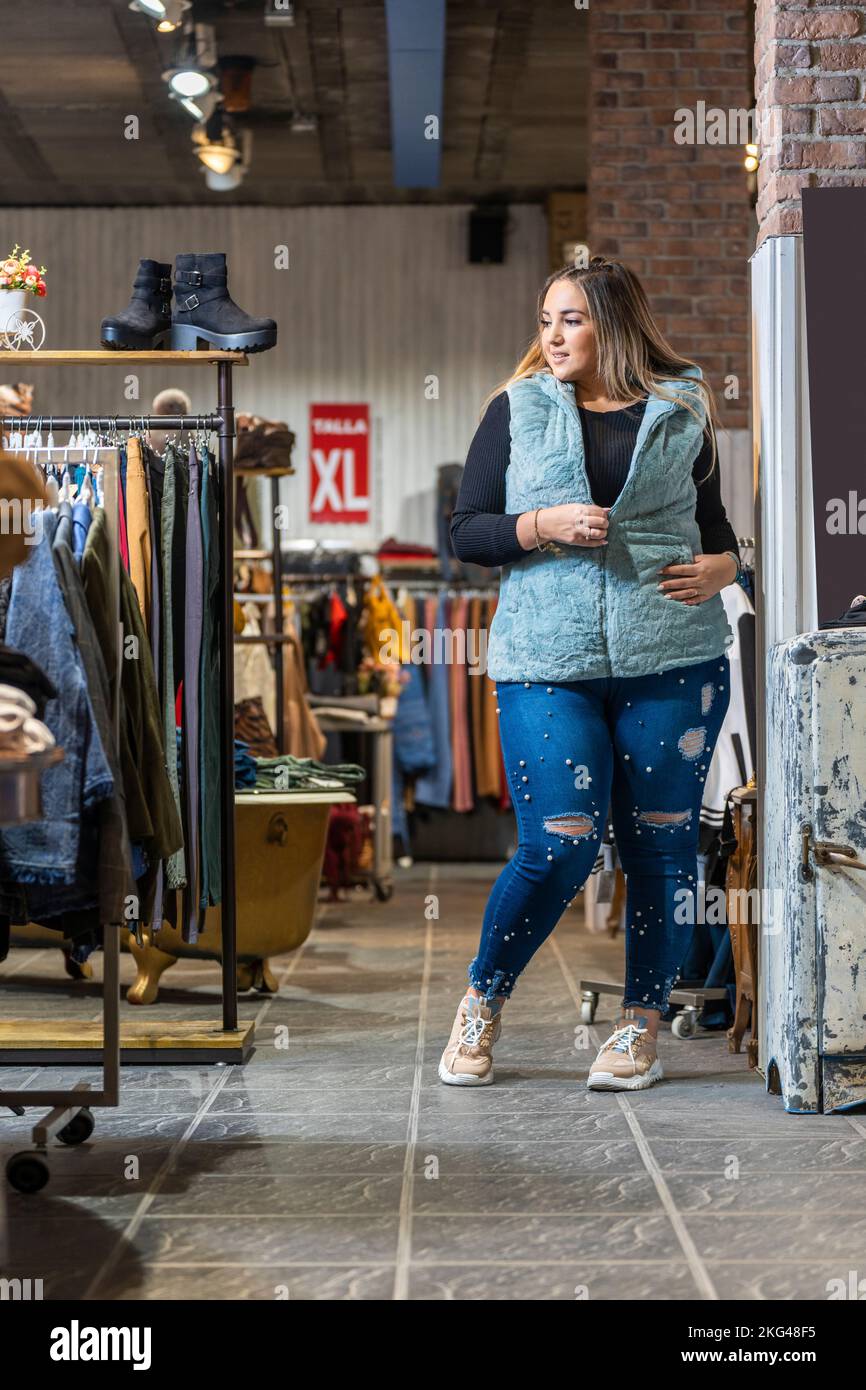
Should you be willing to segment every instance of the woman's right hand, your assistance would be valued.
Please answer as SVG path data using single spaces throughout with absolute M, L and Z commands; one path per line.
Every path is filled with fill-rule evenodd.
M 598 547 L 607 543 L 608 520 L 608 509 L 592 504 L 567 504 L 541 509 L 538 513 L 538 533 L 543 541 L 549 540 L 570 545 L 589 547 Z

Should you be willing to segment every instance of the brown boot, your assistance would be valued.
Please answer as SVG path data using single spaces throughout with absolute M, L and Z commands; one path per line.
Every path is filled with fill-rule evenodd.
M 461 1002 L 446 1046 L 439 1063 L 438 1076 L 443 1083 L 451 1085 L 485 1085 L 493 1083 L 492 1047 L 501 1032 L 501 1009 L 494 1014 L 486 1002 L 468 994 Z

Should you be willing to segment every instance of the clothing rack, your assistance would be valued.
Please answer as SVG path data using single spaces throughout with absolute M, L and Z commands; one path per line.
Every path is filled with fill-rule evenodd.
M 233 464 L 235 431 L 232 380 L 233 367 L 249 365 L 244 353 L 219 351 L 0 351 L 0 363 L 7 361 L 17 374 L 26 366 L 168 366 L 217 366 L 217 412 L 173 416 L 45 415 L 0 418 L 5 434 L 27 435 L 39 430 L 92 430 L 99 433 L 208 430 L 218 436 L 217 494 L 218 498 L 220 573 L 218 613 L 218 641 L 220 672 L 221 945 L 222 1003 L 222 1031 L 200 1022 L 170 1022 L 162 1033 L 152 1023 L 125 1025 L 127 1047 L 122 1047 L 119 1026 L 119 930 L 105 933 L 104 1035 L 101 1041 L 87 1025 L 78 1025 L 78 1046 L 39 1044 L 19 1053 L 21 1062 L 49 1065 L 89 1064 L 91 1052 L 103 1061 L 104 1081 L 102 1092 L 83 1092 L 92 1104 L 117 1105 L 119 1060 L 151 1065 L 191 1062 L 246 1062 L 252 1046 L 254 1025 L 239 1027 L 237 998 L 236 881 L 234 814 L 233 532 Z M 72 1090 L 0 1092 L 0 1106 L 45 1105 L 61 1107 L 33 1132 L 37 1143 L 43 1143 L 49 1127 L 56 1130 L 60 1113 L 81 1109 L 82 1088 Z

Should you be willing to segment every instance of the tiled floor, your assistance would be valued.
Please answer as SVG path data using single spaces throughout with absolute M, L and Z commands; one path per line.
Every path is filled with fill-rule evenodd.
M 82 1149 L 53 1149 L 51 1184 L 38 1196 L 7 1195 L 8 1275 L 44 1279 L 46 1297 L 137 1299 L 827 1299 L 829 1281 L 866 1277 L 866 1116 L 790 1117 L 717 1033 L 681 1042 L 663 1032 L 667 1082 L 641 1094 L 587 1093 L 582 1080 L 611 1015 L 613 999 L 604 999 L 590 1037 L 580 1035 L 578 982 L 583 975 L 619 973 L 620 944 L 588 935 L 572 910 L 528 970 L 506 1013 L 493 1088 L 449 1089 L 437 1082 L 436 1066 L 465 978 L 492 872 L 486 866 L 420 866 L 402 875 L 390 904 L 327 905 L 303 951 L 274 963 L 283 980 L 279 996 L 243 998 L 242 1015 L 257 1018 L 258 1051 L 246 1068 L 125 1069 L 120 1110 L 97 1112 L 97 1132 Z M 98 988 L 66 981 L 56 952 L 13 952 L 0 971 L 4 1016 L 97 1016 Z M 159 1015 L 203 1018 L 218 1013 L 216 966 L 185 962 L 167 976 Z M 33 1113 L 0 1115 L 0 1138 L 7 1152 L 27 1146 Z M 5 1070 L 0 1085 L 70 1084 L 71 1074 Z

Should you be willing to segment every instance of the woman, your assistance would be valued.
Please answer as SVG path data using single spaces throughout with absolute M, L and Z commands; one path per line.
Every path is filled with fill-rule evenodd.
M 490 404 L 470 449 L 450 532 L 459 559 L 502 568 L 500 598 L 490 632 L 487 672 L 495 683 L 503 758 L 518 821 L 519 847 L 494 884 L 485 912 L 479 947 L 438 1073 L 445 1084 L 476 1085 L 493 1082 L 492 1047 L 500 1033 L 502 1008 L 518 978 L 590 873 L 598 854 L 608 808 L 627 881 L 626 982 L 620 1019 L 589 1070 L 591 1089 L 639 1089 L 662 1079 L 656 1033 L 693 928 L 701 792 L 730 696 L 726 650 L 734 639 L 718 592 L 740 575 L 737 543 L 721 501 L 716 463 L 713 398 L 697 366 L 675 353 L 655 324 L 638 278 L 622 264 L 594 256 L 587 268 L 561 270 L 548 279 L 539 297 L 538 338 Z

